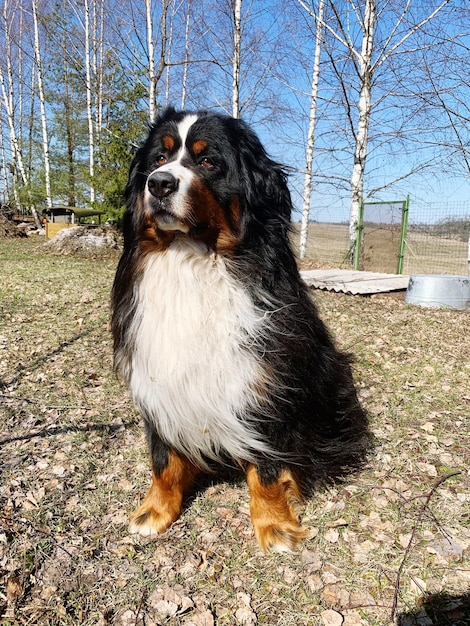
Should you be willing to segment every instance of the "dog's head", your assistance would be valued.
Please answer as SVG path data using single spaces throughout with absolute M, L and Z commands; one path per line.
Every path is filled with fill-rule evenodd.
M 169 108 L 162 113 L 150 130 L 147 140 L 138 152 L 132 164 L 126 193 L 127 205 L 125 220 L 125 242 L 128 246 L 135 239 L 145 240 L 164 247 L 179 233 L 207 244 L 209 248 L 219 251 L 230 250 L 252 234 L 273 225 L 285 227 L 290 220 L 291 202 L 283 169 L 268 157 L 258 138 L 243 121 L 226 116 L 205 111 L 193 113 L 182 112 Z

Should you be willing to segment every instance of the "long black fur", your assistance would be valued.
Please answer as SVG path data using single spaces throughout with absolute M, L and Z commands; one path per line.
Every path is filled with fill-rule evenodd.
M 286 465 L 293 473 L 303 494 L 308 496 L 318 484 L 342 476 L 364 460 L 369 440 L 366 414 L 358 402 L 348 355 L 337 349 L 299 274 L 289 240 L 289 232 L 292 207 L 285 170 L 268 157 L 258 138 L 243 121 L 208 112 L 198 112 L 198 127 L 202 126 L 219 162 L 219 174 L 205 181 L 224 209 L 229 224 L 234 220 L 229 207 L 234 195 L 238 197 L 240 212 L 238 223 L 232 225 L 238 242 L 228 254 L 227 267 L 246 287 L 256 305 L 269 314 L 274 331 L 256 346 L 260 357 L 275 374 L 278 383 L 268 419 L 265 412 L 255 417 L 265 440 L 286 459 L 286 463 L 260 455 L 256 466 L 265 485 L 275 480 Z M 133 161 L 126 193 L 127 207 L 124 219 L 124 251 L 117 271 L 112 294 L 113 312 L 112 325 L 116 353 L 126 349 L 126 330 L 135 312 L 133 289 L 140 250 L 140 227 L 137 200 L 143 191 L 155 157 L 154 136 L 162 126 L 178 123 L 185 115 L 168 108 L 159 118 Z M 157 432 L 150 426 L 149 439 L 155 458 L 154 465 L 161 465 L 161 455 L 166 458 L 168 446 L 162 445 Z M 199 237 L 197 231 L 189 236 Z

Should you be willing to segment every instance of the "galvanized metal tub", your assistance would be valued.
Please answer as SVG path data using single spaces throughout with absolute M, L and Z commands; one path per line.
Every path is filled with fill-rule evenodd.
M 470 276 L 440 275 L 411 275 L 409 281 L 405 297 L 405 302 L 426 307 L 445 308 L 460 310 L 470 310 Z

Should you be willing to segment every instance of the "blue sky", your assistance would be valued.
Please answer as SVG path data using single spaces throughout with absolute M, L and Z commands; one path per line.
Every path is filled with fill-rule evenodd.
M 402 199 L 410 194 L 412 207 L 429 202 L 470 202 L 470 181 L 461 159 L 450 160 L 442 145 L 454 141 L 446 116 L 435 107 L 435 97 L 428 93 L 421 59 L 430 63 L 448 105 L 470 118 L 466 103 L 470 101 L 469 87 L 461 79 L 467 75 L 470 44 L 470 24 L 470 6 L 467 0 L 451 0 L 448 7 L 453 10 L 414 39 L 410 48 L 433 44 L 433 29 L 449 41 L 422 56 L 402 49 L 375 76 L 373 98 L 376 103 L 372 118 L 365 182 L 365 193 L 406 175 L 413 166 L 433 160 L 433 168 L 414 175 L 374 194 L 374 200 Z M 295 171 L 290 180 L 295 207 L 301 208 L 306 134 L 308 126 L 309 97 L 314 45 L 314 22 L 295 0 L 243 0 L 244 24 L 241 95 L 244 115 L 258 133 L 271 156 Z M 339 76 L 346 82 L 343 91 L 324 49 L 320 77 L 311 218 L 322 220 L 344 221 L 348 219 L 350 196 L 349 181 L 353 160 L 353 143 L 345 98 L 349 99 L 353 128 L 357 122 L 358 81 L 351 61 L 346 58 L 344 48 L 330 37 Z M 205 0 L 192 5 L 192 58 L 206 60 L 189 66 L 188 106 L 193 108 L 220 107 L 230 113 L 231 65 L 231 20 L 220 0 Z M 126 0 L 105 0 L 109 8 L 107 22 L 110 34 L 107 48 L 123 66 L 130 83 L 145 79 L 145 37 L 143 3 L 127 0 L 131 10 L 122 10 Z M 383 9 L 377 28 L 377 42 L 386 41 L 396 22 L 396 10 L 406 5 L 405 0 L 377 0 L 379 9 Z M 412 0 L 407 24 L 393 34 L 389 47 L 399 40 L 414 23 L 438 4 L 440 0 Z M 183 59 L 185 13 L 176 12 L 171 63 Z M 170 69 L 170 102 L 178 107 L 181 99 L 182 65 Z M 360 33 L 351 9 L 345 22 L 350 38 L 360 47 Z M 336 6 L 343 16 L 352 7 L 350 0 L 336 0 Z M 470 121 L 460 123 L 461 138 L 468 144 Z M 160 84 L 159 104 L 165 104 L 166 72 Z M 156 25 L 159 19 L 160 0 L 154 0 Z M 447 65 L 446 58 L 451 52 L 456 54 L 456 60 Z M 452 40 L 458 37 L 460 48 L 453 47 Z M 181 9 L 187 5 L 183 2 L 174 4 Z M 156 28 L 157 49 L 160 35 Z

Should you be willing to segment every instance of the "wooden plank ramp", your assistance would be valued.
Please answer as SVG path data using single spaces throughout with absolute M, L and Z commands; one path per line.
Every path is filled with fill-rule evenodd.
M 398 291 L 403 291 L 407 289 L 409 279 L 409 275 L 400 275 L 342 269 L 320 269 L 318 270 L 302 270 L 300 273 L 302 278 L 307 285 L 315 288 L 355 295 L 368 295 Z

